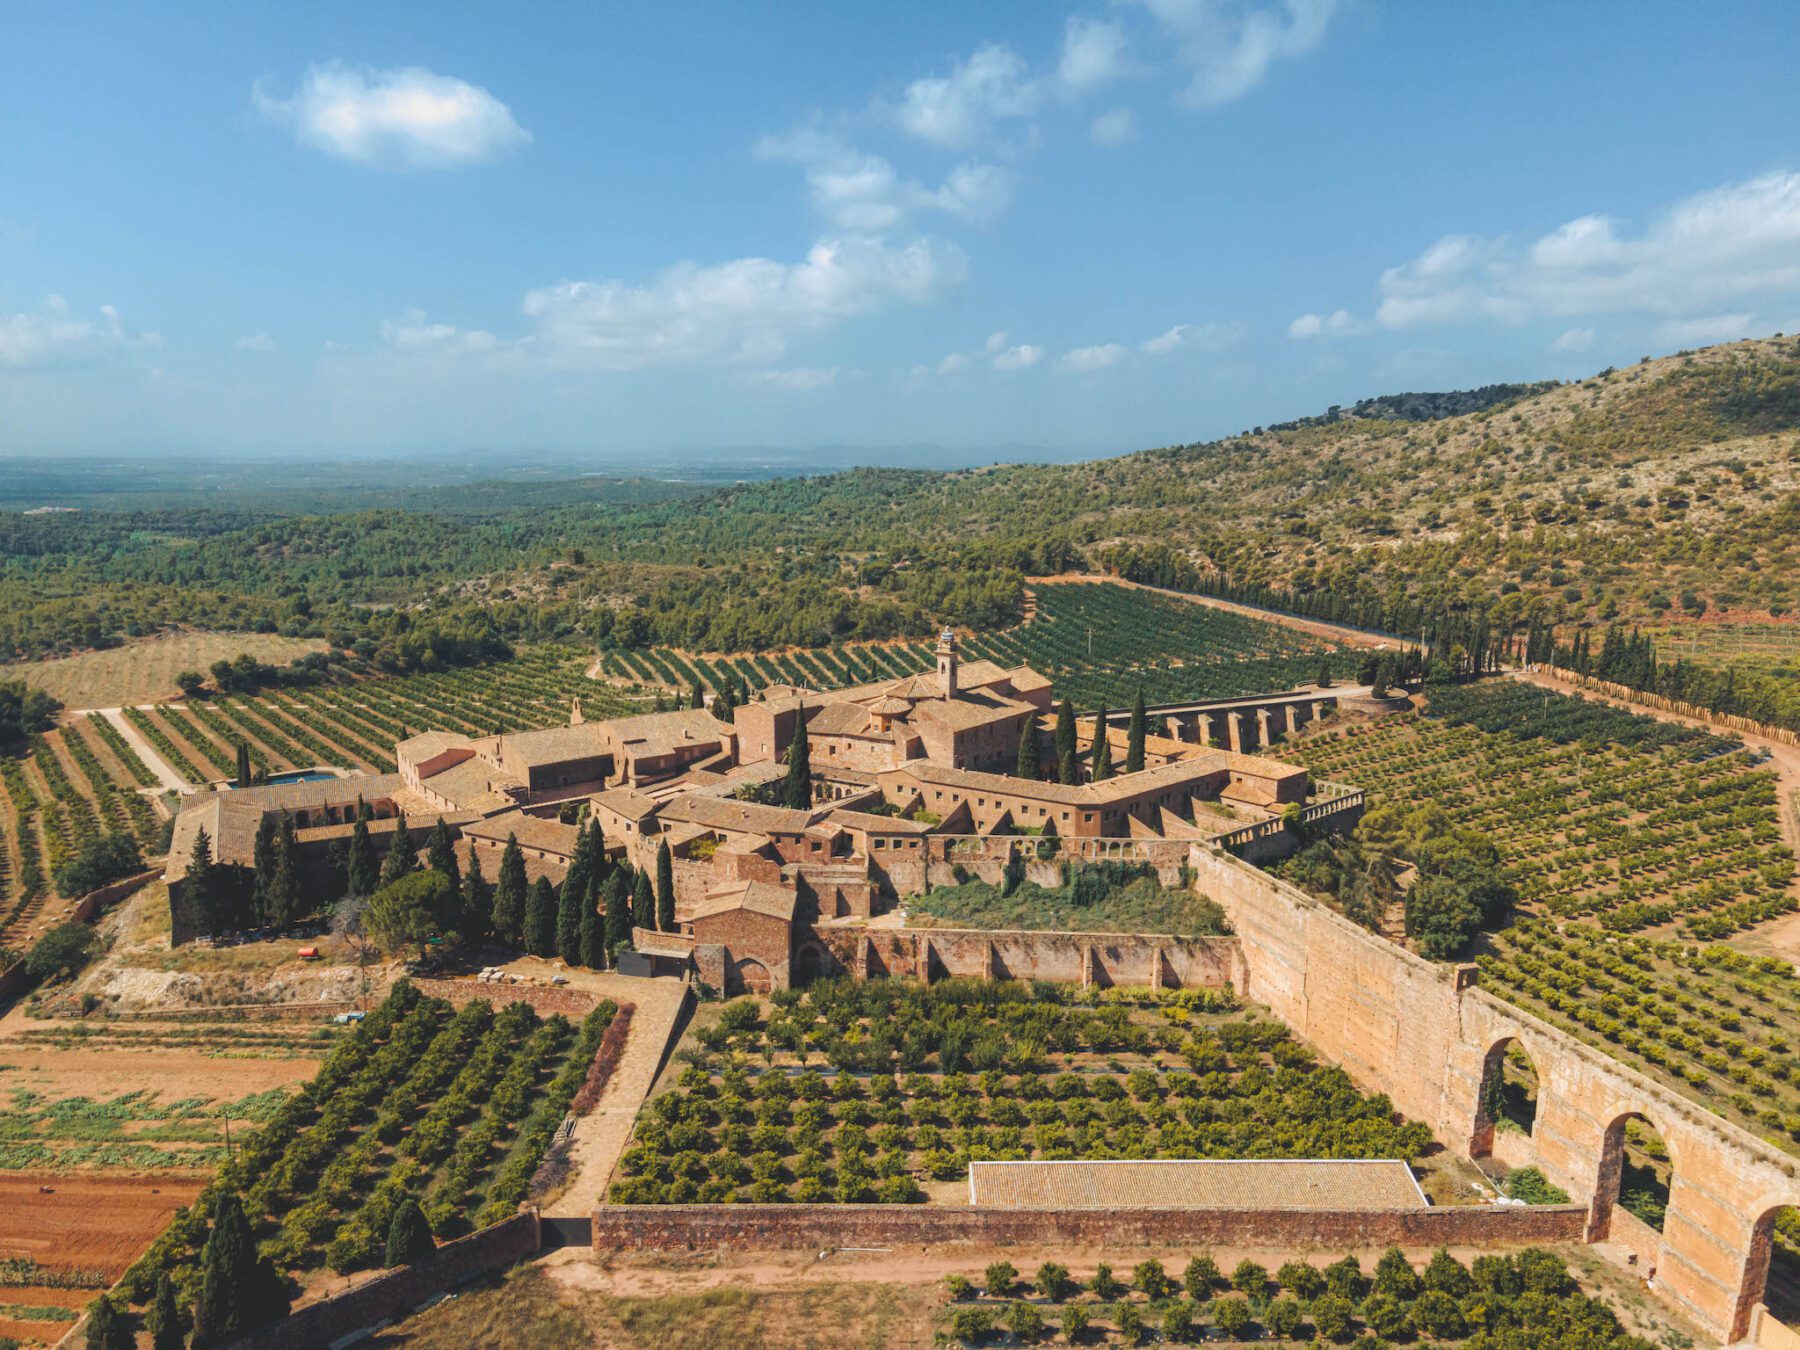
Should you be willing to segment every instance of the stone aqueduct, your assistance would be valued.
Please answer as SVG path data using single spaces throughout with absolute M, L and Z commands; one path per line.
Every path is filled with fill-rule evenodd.
M 1800 1206 L 1800 1160 L 1475 985 L 1474 968 L 1436 965 L 1360 928 L 1297 889 L 1224 852 L 1197 846 L 1189 854 L 1198 890 L 1220 901 L 1233 921 L 1244 951 L 1236 970 L 1243 995 L 1265 1005 L 1368 1089 L 1387 1093 L 1400 1112 L 1429 1124 L 1446 1145 L 1517 1166 L 1533 1164 L 1589 1208 L 1588 1240 L 1618 1242 L 1634 1252 L 1656 1291 L 1728 1344 L 1751 1335 L 1767 1272 L 1773 1220 L 1783 1206 Z M 1667 1147 L 1673 1172 L 1664 1227 L 1660 1234 L 1617 1206 L 1624 1123 L 1637 1116 L 1654 1125 Z M 1481 1109 L 1481 1087 L 1490 1061 L 1513 1041 L 1524 1047 L 1539 1075 L 1537 1111 L 1529 1134 L 1497 1134 Z

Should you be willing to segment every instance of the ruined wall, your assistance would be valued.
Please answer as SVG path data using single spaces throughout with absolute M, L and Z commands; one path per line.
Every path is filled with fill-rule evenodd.
M 1334 1250 L 1393 1245 L 1418 1248 L 1578 1241 L 1585 1217 L 1581 1207 L 1443 1207 L 1405 1210 L 1151 1209 L 1014 1210 L 935 1205 L 744 1205 L 600 1206 L 593 1215 L 593 1244 L 598 1256 L 620 1250 L 734 1249 L 767 1250 L 964 1242 L 1000 1246 L 1244 1246 Z
M 1241 949 L 1236 938 L 945 929 L 869 929 L 857 925 L 816 928 L 811 938 L 827 950 L 837 969 L 866 978 L 943 978 L 947 977 L 1037 979 L 1093 986 L 1204 987 L 1241 989 L 1244 971 Z
M 1800 1161 L 1570 1035 L 1474 986 L 1474 968 L 1436 965 L 1356 926 L 1319 901 L 1227 854 L 1196 845 L 1191 856 L 1198 889 L 1224 905 L 1244 946 L 1246 996 L 1267 1005 L 1325 1056 L 1342 1065 L 1367 1090 L 1385 1092 L 1405 1115 L 1427 1122 L 1450 1147 L 1483 1152 L 1492 1133 L 1479 1112 L 1479 1089 L 1488 1055 L 1509 1040 L 1519 1041 L 1539 1073 L 1537 1114 L 1530 1140 L 1507 1140 L 1510 1160 L 1536 1162 L 1558 1184 L 1589 1205 L 1587 1236 L 1603 1240 L 1618 1220 L 1621 1235 L 1649 1249 L 1656 1289 L 1724 1340 L 1747 1331 L 1766 1270 L 1769 1226 L 1778 1207 L 1800 1203 Z M 1661 1238 L 1647 1238 L 1614 1215 L 1624 1119 L 1634 1113 L 1654 1124 L 1668 1148 L 1675 1173 Z

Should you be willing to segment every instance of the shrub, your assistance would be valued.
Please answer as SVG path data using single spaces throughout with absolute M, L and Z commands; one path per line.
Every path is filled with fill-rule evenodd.
M 1003 1316 L 1005 1324 L 1021 1342 L 1029 1342 L 1041 1335 L 1044 1329 L 1044 1318 L 1039 1309 L 1031 1303 L 1020 1301 L 1010 1303 Z
M 1228 1337 L 1236 1338 L 1241 1335 L 1252 1319 L 1250 1305 L 1244 1299 L 1226 1298 L 1214 1304 L 1212 1312 L 1213 1320 Z
M 1277 1274 L 1278 1284 L 1302 1300 L 1310 1300 L 1326 1289 L 1326 1278 L 1317 1268 L 1308 1263 L 1291 1261 L 1282 1265 Z
M 993 1315 L 990 1309 L 963 1305 L 954 1311 L 951 1322 L 951 1335 L 955 1340 L 968 1344 L 977 1344 L 993 1330 Z
M 952 1301 L 961 1301 L 970 1297 L 973 1291 L 973 1286 L 968 1278 L 960 1274 L 952 1274 L 946 1277 L 947 1290 Z
M 1184 1300 L 1177 1300 L 1170 1303 L 1164 1311 L 1161 1328 L 1165 1341 L 1176 1343 L 1188 1342 L 1193 1333 L 1193 1318 L 1192 1305 Z
M 1089 1286 L 1098 1298 L 1109 1301 L 1119 1297 L 1124 1291 L 1124 1287 L 1114 1276 L 1109 1264 L 1100 1262 Z
M 1142 1311 L 1135 1305 L 1129 1304 L 1122 1304 L 1117 1307 L 1115 1317 L 1122 1344 L 1130 1346 L 1142 1344 L 1145 1330 Z
M 1166 1274 L 1162 1265 L 1159 1261 L 1152 1259 L 1140 1263 L 1134 1270 L 1134 1283 L 1151 1301 L 1160 1301 L 1172 1289 L 1172 1282 Z
M 1303 1315 L 1301 1305 L 1293 1298 L 1281 1297 L 1272 1301 L 1266 1309 L 1263 1320 L 1266 1327 L 1273 1336 L 1283 1339 L 1291 1339 L 1295 1337 L 1301 1324 Z
M 1311 1314 L 1313 1323 L 1320 1337 L 1324 1339 L 1341 1342 L 1348 1340 L 1353 1332 L 1353 1320 L 1354 1306 L 1349 1298 L 1335 1292 L 1322 1295 L 1312 1301 Z
M 1004 1298 L 1010 1295 L 1014 1284 L 1018 1276 L 1018 1271 L 1010 1262 L 1000 1260 L 991 1263 L 984 1269 L 984 1288 L 989 1295 L 998 1298 Z
M 1054 1262 L 1045 1262 L 1039 1269 L 1034 1283 L 1041 1295 L 1053 1302 L 1060 1302 L 1078 1287 L 1065 1266 Z
M 1210 1255 L 1201 1255 L 1192 1258 L 1184 1270 L 1183 1284 L 1190 1297 L 1198 1301 L 1207 1299 L 1216 1285 L 1222 1282 L 1222 1275 L 1216 1263 Z
M 1232 1286 L 1250 1298 L 1263 1293 L 1268 1281 L 1267 1269 L 1256 1263 L 1246 1259 L 1235 1268 L 1231 1280 Z
M 1079 1340 L 1091 1324 L 1091 1316 L 1087 1308 L 1080 1304 L 1070 1304 L 1063 1308 L 1060 1319 L 1061 1329 L 1065 1337 L 1072 1344 Z

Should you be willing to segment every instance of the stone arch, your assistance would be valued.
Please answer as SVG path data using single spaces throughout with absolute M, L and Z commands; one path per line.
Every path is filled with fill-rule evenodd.
M 1470 1155 L 1479 1157 L 1492 1153 L 1495 1134 L 1513 1129 L 1529 1138 L 1535 1133 L 1542 1091 L 1547 1078 L 1540 1051 L 1509 1030 L 1494 1041 L 1484 1056 L 1480 1083 L 1477 1094 Z
M 758 960 L 747 957 L 733 961 L 728 969 L 726 991 L 728 995 L 745 994 L 767 995 L 773 989 L 773 980 L 768 967 Z
M 1753 1225 L 1731 1331 L 1731 1341 L 1748 1337 L 1754 1329 L 1752 1321 L 1757 1305 L 1764 1305 L 1768 1315 L 1789 1329 L 1800 1331 L 1800 1198 L 1794 1203 L 1777 1204 L 1766 1208 Z
M 1604 1130 L 1589 1225 L 1589 1241 L 1604 1241 L 1611 1235 L 1614 1212 L 1621 1207 L 1651 1228 L 1660 1232 L 1678 1169 L 1678 1160 L 1662 1131 L 1645 1111 L 1631 1107 L 1616 1114 Z

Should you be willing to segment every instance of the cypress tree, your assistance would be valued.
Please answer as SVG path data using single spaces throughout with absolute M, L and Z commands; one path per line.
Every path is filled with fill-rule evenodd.
M 529 889 L 526 909 L 525 932 L 525 947 L 530 954 L 546 958 L 554 956 L 557 950 L 558 901 L 555 888 L 547 877 L 540 876 Z
M 457 860 L 451 834 L 444 819 L 440 814 L 429 837 L 427 862 L 430 869 L 442 873 L 448 877 L 454 887 L 461 889 L 460 867 Z
M 1026 718 L 1021 727 L 1016 759 L 1015 776 L 1028 780 L 1038 780 L 1041 775 L 1039 759 L 1037 718 L 1035 713 Z
M 359 813 L 352 830 L 346 868 L 349 896 L 366 899 L 379 887 L 380 870 L 366 821 L 359 805 Z
M 603 926 L 599 913 L 600 888 L 601 884 L 597 878 L 591 882 L 584 901 L 580 908 L 580 965 L 592 969 L 600 969 L 604 964 Z
M 406 818 L 402 813 L 397 819 L 397 827 L 393 835 L 389 850 L 384 859 L 379 879 L 379 886 L 384 888 L 404 878 L 414 870 L 416 861 Z
M 1113 776 L 1110 739 L 1103 711 L 1095 716 L 1095 734 L 1091 768 L 1091 782 L 1102 782 Z
M 180 1302 L 178 1292 L 171 1276 L 165 1271 L 158 1278 L 146 1319 L 146 1325 L 152 1336 L 152 1350 L 183 1350 L 190 1321 Z
M 812 805 L 812 790 L 810 768 L 810 752 L 805 708 L 802 704 L 797 710 L 795 728 L 787 753 L 787 775 L 783 786 L 782 804 L 788 808 L 805 810 Z
M 673 876 L 672 855 L 666 837 L 659 842 L 656 864 L 656 886 L 655 927 L 664 932 L 672 932 L 675 928 L 675 894 Z
M 523 855 L 515 835 L 510 835 L 503 853 L 491 909 L 493 931 L 503 940 L 513 945 L 519 945 L 523 936 L 527 886 Z
M 197 831 L 189 864 L 184 876 L 184 897 L 190 913 L 196 916 L 200 925 L 215 932 L 223 927 L 219 903 L 215 895 L 216 875 L 212 859 L 210 838 L 203 828 Z
M 409 1196 L 395 1209 L 388 1231 L 383 1265 L 390 1268 L 412 1264 L 432 1254 L 437 1248 L 430 1228 L 417 1201 Z
M 249 746 L 246 741 L 240 739 L 236 746 L 236 787 L 245 788 L 251 786 L 252 768 Z
M 588 822 L 578 828 L 577 842 L 571 858 L 570 868 L 562 884 L 563 895 L 578 904 L 588 893 L 597 871 L 600 843 L 598 822 L 591 817 Z
M 253 847 L 252 869 L 253 873 L 252 905 L 257 923 L 266 923 L 270 908 L 269 890 L 273 882 L 276 862 L 275 847 L 277 826 L 274 816 L 265 813 L 261 818 Z
M 201 1253 L 202 1278 L 195 1318 L 195 1345 L 221 1345 L 286 1313 L 288 1301 L 280 1278 L 259 1254 L 237 1193 L 224 1190 L 215 1203 L 212 1226 Z
M 572 870 L 560 889 L 556 915 L 555 944 L 556 954 L 566 963 L 572 966 L 580 964 L 581 950 L 581 906 L 591 881 L 580 885 L 574 884 L 575 878 Z
M 1070 701 L 1066 698 L 1059 704 L 1055 729 L 1055 747 L 1058 765 L 1058 781 L 1065 784 L 1079 783 L 1076 724 L 1074 710 Z
M 740 671 L 737 676 L 738 692 L 736 700 L 736 706 L 745 706 L 752 701 L 750 689 L 745 675 Z
M 372 808 L 363 797 L 359 794 L 357 801 L 357 807 L 356 820 L 365 822 L 374 819 Z
M 265 896 L 266 906 L 265 921 L 271 928 L 285 928 L 299 917 L 303 902 L 302 897 L 299 848 L 291 815 L 284 811 L 273 848 L 274 856 L 273 874 Z
M 492 894 L 482 873 L 478 852 L 471 846 L 468 868 L 463 878 L 460 928 L 468 936 L 479 936 L 488 933 L 492 926 Z
M 1128 742 L 1125 772 L 1129 774 L 1142 771 L 1145 763 L 1145 746 L 1147 731 L 1147 717 L 1141 684 L 1136 691 L 1128 727 Z
M 110 1297 L 103 1294 L 88 1306 L 85 1343 L 87 1350 L 135 1350 L 136 1338 L 123 1314 Z
M 605 889 L 605 907 L 604 944 L 608 959 L 626 944 L 632 927 L 631 898 L 632 879 L 629 868 L 621 866 L 609 876 Z
M 647 926 L 653 926 L 655 914 L 655 900 L 651 878 L 646 872 L 639 871 L 636 875 L 633 888 L 631 915 L 633 924 L 641 923 Z M 631 926 L 626 927 L 626 944 L 629 945 L 631 940 Z
M 691 686 L 690 707 L 696 710 L 703 710 L 705 706 L 704 694 L 697 679 Z

